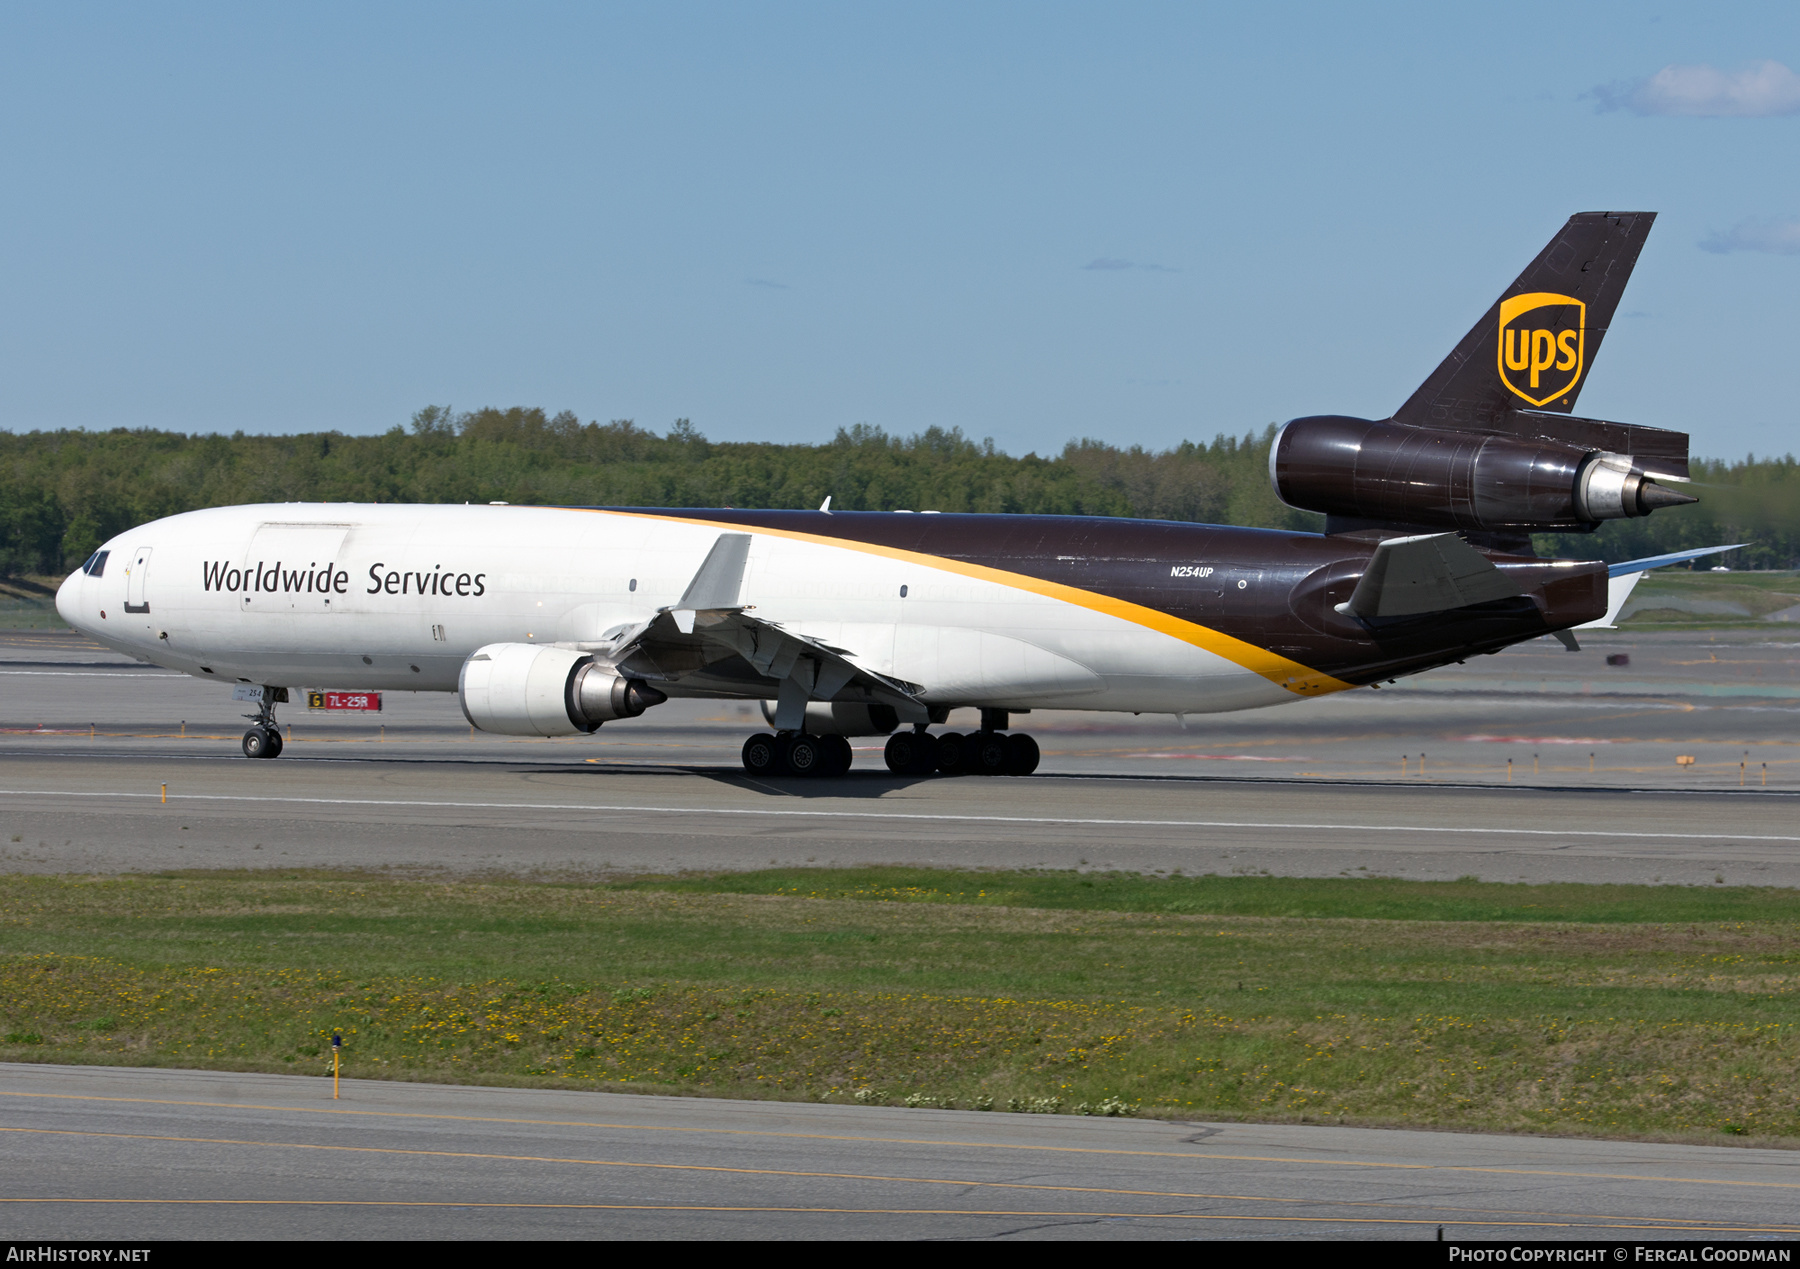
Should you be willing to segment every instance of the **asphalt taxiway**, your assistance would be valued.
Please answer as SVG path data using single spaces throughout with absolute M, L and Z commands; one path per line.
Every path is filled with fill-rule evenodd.
M 1799 1234 L 1800 1152 L 1284 1125 L 1217 1124 L 347 1081 L 339 1101 L 321 1077 L 0 1064 L 0 1203 L 12 1239 L 722 1239 L 1366 1239 L 1469 1240 L 1788 1240 Z
M 1535 644 L 1395 685 L 1241 714 L 1169 718 L 1043 713 L 1016 718 L 1044 747 L 1044 764 L 1033 778 L 898 778 L 884 770 L 878 738 L 859 739 L 854 773 L 840 780 L 749 779 L 736 761 L 739 743 L 763 722 L 751 706 L 676 701 L 590 737 L 538 741 L 474 734 L 448 695 L 389 693 L 382 714 L 356 718 L 282 707 L 290 742 L 281 759 L 252 763 L 238 753 L 243 721 L 221 686 L 136 664 L 71 635 L 26 632 L 0 638 L 0 866 L 25 872 L 281 866 L 571 874 L 878 863 L 1203 872 L 1800 885 L 1800 645 L 1778 631 L 1591 640 L 1583 654 Z M 1622 648 L 1631 665 L 1605 665 Z

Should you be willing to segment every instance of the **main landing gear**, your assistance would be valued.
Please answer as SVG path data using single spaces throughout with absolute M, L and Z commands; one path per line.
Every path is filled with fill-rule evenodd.
M 274 714 L 273 702 L 268 699 L 269 693 L 265 688 L 264 700 L 259 704 L 257 713 L 244 716 L 253 720 L 253 725 L 245 732 L 241 742 L 244 755 L 252 759 L 272 759 L 282 754 L 283 742 Z
M 922 727 L 891 736 L 886 747 L 885 758 L 888 768 L 897 774 L 926 775 L 935 772 L 947 775 L 1027 775 L 1036 770 L 1040 759 L 1039 745 L 1025 733 L 1004 734 L 1009 725 L 1008 710 L 981 709 L 981 730 L 971 734 L 948 732 L 933 736 Z
M 742 763 L 749 774 L 761 776 L 840 776 L 849 772 L 852 762 L 852 752 L 848 740 L 840 735 L 813 736 L 802 732 L 760 733 L 749 738 L 742 748 Z
M 1009 721 L 1008 710 L 982 709 L 980 731 L 966 735 L 952 732 L 934 736 L 923 725 L 891 735 L 885 748 L 887 769 L 897 774 L 919 776 L 941 774 L 1029 775 L 1039 766 L 1039 745 L 1026 733 L 1006 733 Z M 744 744 L 741 757 L 746 771 L 753 776 L 840 776 L 850 771 L 852 755 L 848 740 L 840 735 L 815 736 L 800 732 L 754 734 Z

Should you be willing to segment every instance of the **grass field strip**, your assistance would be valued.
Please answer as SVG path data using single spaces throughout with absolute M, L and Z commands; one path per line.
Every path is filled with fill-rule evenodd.
M 1800 842 L 1800 835 L 1518 828 L 1512 827 L 1454 827 L 1372 824 L 1002 816 L 937 812 L 886 812 L 747 808 L 450 801 L 431 799 L 356 799 L 309 796 L 169 794 L 168 801 L 367 807 L 424 808 L 450 810 L 553 811 L 794 818 L 1099 826 L 1433 833 L 1437 834 L 1739 842 L 1743 841 Z M 55 797 L 158 801 L 159 793 L 0 789 L 0 797 Z
M 1346 1199 L 1177 1191 L 951 1178 L 656 1162 L 408 1148 L 40 1128 L 0 1127 L 0 1133 L 115 1140 L 431 1158 L 458 1161 L 527 1163 L 611 1169 L 718 1174 L 786 1180 L 872 1182 L 884 1185 L 952 1186 L 972 1190 L 1000 1190 L 1215 1202 L 1318 1206 L 1322 1204 L 1359 1209 L 1424 1206 L 1427 1210 L 1516 1218 L 1512 1220 L 1471 1220 L 1467 1216 L 1451 1217 L 1443 1222 L 1474 1226 L 1645 1228 L 1697 1232 L 1795 1232 L 1798 1227 L 1787 1223 L 1729 1225 L 1717 1218 L 1643 1217 L 1459 1207 L 1412 1200 Z M 1443 1218 L 1310 1216 L 1275 1219 L 1361 1223 L 1434 1223 Z M 1191 1214 L 1157 1211 L 1120 1213 L 1133 1216 L 1235 1219 L 1231 1214 Z M 961 1209 L 944 1209 L 943 1214 L 960 1214 Z M 46 1201 L 20 1197 L 19 1202 Z

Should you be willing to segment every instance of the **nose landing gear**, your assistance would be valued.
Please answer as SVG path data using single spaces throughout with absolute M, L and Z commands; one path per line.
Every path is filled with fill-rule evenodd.
M 280 755 L 284 746 L 274 712 L 276 700 L 286 700 L 286 689 L 264 688 L 258 701 L 257 713 L 244 715 L 254 724 L 244 733 L 241 743 L 243 754 L 250 759 L 272 759 Z
M 278 757 L 282 750 L 283 744 L 279 731 L 272 725 L 267 727 L 259 725 L 246 731 L 241 741 L 243 752 L 247 758 L 257 759 Z

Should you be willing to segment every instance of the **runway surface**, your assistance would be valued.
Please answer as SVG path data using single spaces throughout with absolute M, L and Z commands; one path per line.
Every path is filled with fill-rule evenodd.
M 133 663 L 66 633 L 0 634 L 0 869 L 43 872 L 338 868 L 557 876 L 862 863 L 1208 872 L 1800 885 L 1800 644 L 1759 633 L 1594 639 L 1580 655 L 1538 644 L 1394 686 L 1244 714 L 1173 719 L 1046 712 L 1014 719 L 1043 745 L 1044 765 L 1033 778 L 898 779 L 884 770 L 878 737 L 858 740 L 856 772 L 842 781 L 750 780 L 736 761 L 739 744 L 763 723 L 752 707 L 676 701 L 590 738 L 538 742 L 472 735 L 451 697 L 390 693 L 379 716 L 322 715 L 286 705 L 287 753 L 270 763 L 240 757 L 241 711 L 221 687 Z M 1198 1124 L 354 1082 L 336 1104 L 318 1078 L 0 1065 L 0 1157 L 9 1227 L 30 1238 L 387 1237 L 1435 1238 L 1611 1239 L 1793 1237 L 1800 1153 L 1319 1127 Z
M 1317 1127 L 1189 1123 L 348 1081 L 334 1103 L 328 1078 L 87 1067 L 0 1065 L 0 1201 L 12 1239 L 478 1238 L 1399 1239 L 1536 1240 L 1790 1239 L 1799 1233 L 1800 1152 Z
M 880 763 L 880 737 L 858 739 L 857 770 L 845 780 L 750 780 L 736 761 L 742 738 L 763 724 L 751 706 L 676 701 L 591 737 L 538 741 L 472 735 L 451 696 L 390 693 L 383 714 L 360 718 L 282 707 L 292 739 L 280 760 L 249 763 L 237 751 L 243 720 L 221 686 L 135 664 L 72 635 L 23 632 L 0 638 L 0 865 L 14 870 L 103 872 L 198 867 L 331 867 L 559 874 L 873 863 L 1415 877 L 1800 885 L 1800 643 L 1760 632 L 1591 639 L 1582 654 L 1539 643 L 1389 687 L 1241 714 L 1166 718 L 1046 713 L 1016 718 L 1045 748 L 1041 772 L 1032 778 L 894 778 Z M 1624 650 L 1631 665 L 1608 668 L 1604 656 Z

